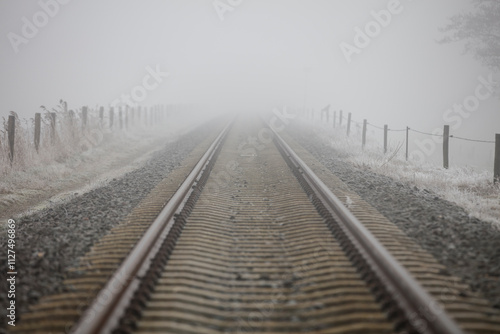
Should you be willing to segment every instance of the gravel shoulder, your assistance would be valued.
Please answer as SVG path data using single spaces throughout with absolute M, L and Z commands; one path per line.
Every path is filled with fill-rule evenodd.
M 100 145 L 80 154 L 73 156 L 62 162 L 57 162 L 44 166 L 35 166 L 27 170 L 14 171 L 2 177 L 0 184 L 0 226 L 4 225 L 8 219 L 17 218 L 34 213 L 62 203 L 91 190 L 103 186 L 111 180 L 138 168 L 166 143 L 178 140 L 179 136 L 193 130 L 195 126 L 183 123 L 175 128 L 169 126 L 165 132 L 153 131 L 148 132 L 142 131 L 116 133 L 113 137 L 103 141 Z
M 117 176 L 94 188 L 77 196 L 67 198 L 59 203 L 23 216 L 16 220 L 16 267 L 18 271 L 16 282 L 16 313 L 21 314 L 27 311 L 29 306 L 37 303 L 42 296 L 61 292 L 62 282 L 68 269 L 76 265 L 79 257 L 85 254 L 92 245 L 127 216 L 134 208 L 160 181 L 181 164 L 193 149 L 208 137 L 217 128 L 214 121 L 198 127 L 181 136 L 177 140 L 164 143 L 162 148 L 149 155 L 149 159 L 141 163 L 133 170 L 120 177 Z M 0 334 L 6 326 L 6 310 L 8 299 L 3 292 L 0 296 L 1 317 L 0 324 Z M 3 232 L 0 236 L 0 255 L 2 259 L 7 259 L 7 234 Z M 0 272 L 4 273 L 8 272 L 6 260 L 0 263 Z
M 420 189 L 410 184 L 397 181 L 389 177 L 353 165 L 309 128 L 295 124 L 288 129 L 293 138 L 310 152 L 326 167 L 335 174 L 353 190 L 401 229 L 405 233 L 435 257 L 441 263 L 446 266 L 451 274 L 459 277 L 475 291 L 480 291 L 491 303 L 496 308 L 500 308 L 500 232 L 497 226 L 472 217 L 462 208 L 441 198 L 427 189 Z

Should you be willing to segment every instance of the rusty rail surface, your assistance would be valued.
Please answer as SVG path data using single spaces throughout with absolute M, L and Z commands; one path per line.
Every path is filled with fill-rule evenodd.
M 439 304 L 387 250 L 370 232 L 343 204 L 303 161 L 284 140 L 275 129 L 271 126 L 276 144 L 291 167 L 295 169 L 297 177 L 304 180 L 334 219 L 334 223 L 338 225 L 351 244 L 362 257 L 366 263 L 376 275 L 392 300 L 396 302 L 405 315 L 409 324 L 416 332 L 424 334 L 459 334 L 463 332 L 460 328 L 448 315 L 445 311 L 440 308 Z
M 120 318 L 140 283 L 141 276 L 146 272 L 152 260 L 174 224 L 174 217 L 181 210 L 202 174 L 209 171 L 206 167 L 215 156 L 217 151 L 221 146 L 231 126 L 232 120 L 225 127 L 206 152 L 146 232 L 106 285 L 97 296 L 94 301 L 71 330 L 72 334 L 109 333 L 117 326 Z

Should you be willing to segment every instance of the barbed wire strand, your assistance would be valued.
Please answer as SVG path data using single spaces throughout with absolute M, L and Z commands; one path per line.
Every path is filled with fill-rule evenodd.
M 382 127 L 380 127 L 376 125 L 372 124 L 368 122 L 367 123 L 367 124 L 375 128 L 382 130 L 384 130 L 384 128 Z
M 450 138 L 452 138 L 464 140 L 473 142 L 490 143 L 495 143 L 495 141 L 479 140 L 472 139 L 460 137 L 452 135 L 450 135 Z
M 444 135 L 428 133 L 410 128 L 406 129 L 392 129 L 388 128 L 388 131 L 399 132 L 407 131 L 407 130 L 426 135 L 438 137 L 444 137 Z M 489 143 L 496 143 L 495 141 L 481 140 L 467 138 L 451 135 L 448 137 L 453 138 L 472 142 Z M 382 130 L 384 130 L 384 128 L 371 123 L 367 122 L 367 125 L 369 125 L 375 128 Z M 363 123 L 364 122 L 359 122 L 351 118 L 351 122 L 352 122 L 358 125 L 362 125 Z M 348 118 L 343 115 L 341 118 L 339 114 L 339 118 L 348 121 Z
M 422 134 L 433 136 L 439 137 L 443 137 L 443 135 L 429 133 L 420 131 L 410 128 L 408 129 L 411 131 L 412 131 Z

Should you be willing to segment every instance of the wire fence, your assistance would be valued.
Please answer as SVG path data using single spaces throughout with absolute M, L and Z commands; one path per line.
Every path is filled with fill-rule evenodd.
M 362 147 L 364 148 L 366 141 L 366 136 L 367 126 L 384 131 L 384 153 L 387 153 L 388 132 L 406 132 L 406 136 L 405 140 L 406 146 L 406 152 L 405 156 L 407 161 L 409 156 L 409 133 L 411 132 L 436 138 L 442 138 L 443 142 L 443 168 L 449 168 L 449 140 L 454 139 L 476 143 L 495 144 L 494 167 L 494 182 L 500 182 L 500 134 L 495 134 L 495 140 L 489 140 L 468 138 L 451 134 L 449 125 L 444 125 L 442 134 L 440 133 L 432 133 L 415 129 L 407 126 L 405 129 L 392 129 L 387 126 L 389 125 L 380 126 L 369 122 L 365 119 L 361 122 L 356 120 L 351 117 L 351 113 L 348 113 L 348 117 L 344 117 L 342 110 L 339 110 L 338 117 L 338 124 L 336 119 L 337 111 L 333 111 L 333 127 L 341 126 L 344 120 L 346 121 L 347 133 L 345 134 L 349 135 L 351 122 L 359 127 L 362 127 Z M 327 115 L 326 119 L 329 120 L 329 107 L 321 110 L 320 120 L 324 120 L 323 116 L 325 112 Z M 304 116 L 310 116 L 314 121 L 314 110 L 307 112 L 303 110 Z
M 44 164 L 53 161 L 62 161 L 71 156 L 87 151 L 104 143 L 117 134 L 135 131 L 149 131 L 163 125 L 187 111 L 199 111 L 197 107 L 190 105 L 158 105 L 147 107 L 135 107 L 123 106 L 105 108 L 98 106 L 94 108 L 85 107 L 69 110 L 66 102 L 61 100 L 55 108 L 47 109 L 42 106 L 43 112 L 35 113 L 35 118 L 21 119 L 16 112 L 11 112 L 7 118 L 3 117 L 3 127 L 0 125 L 0 174 L 22 169 L 32 166 L 38 163 Z

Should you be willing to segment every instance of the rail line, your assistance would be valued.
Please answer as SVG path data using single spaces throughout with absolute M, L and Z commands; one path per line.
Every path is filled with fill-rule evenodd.
M 498 312 L 460 285 L 448 290 L 456 299 L 439 299 L 438 288 L 442 286 L 440 268 L 432 259 L 423 256 L 419 264 L 402 250 L 391 256 L 392 249 L 351 212 L 280 134 L 268 127 L 260 120 L 239 119 L 226 125 L 133 248 L 102 287 L 94 300 L 80 318 L 72 314 L 71 333 L 79 333 L 254 333 L 500 333 L 500 317 Z M 272 140 L 257 140 L 263 128 L 272 136 Z M 428 279 L 421 285 L 419 274 L 427 268 Z M 58 326 L 48 325 L 42 330 L 51 331 Z M 29 332 L 36 327 L 25 326 L 24 331 Z

